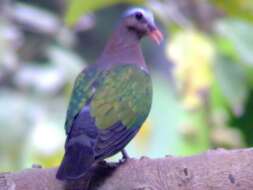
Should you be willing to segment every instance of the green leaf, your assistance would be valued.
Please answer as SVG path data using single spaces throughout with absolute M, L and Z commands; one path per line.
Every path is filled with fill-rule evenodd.
M 68 25 L 72 26 L 81 16 L 88 13 L 89 12 L 95 11 L 99 9 L 119 3 L 124 3 L 137 4 L 144 3 L 144 0 L 102 0 L 82 1 L 84 0 L 72 0 L 69 2 L 69 6 L 65 17 L 65 21 Z

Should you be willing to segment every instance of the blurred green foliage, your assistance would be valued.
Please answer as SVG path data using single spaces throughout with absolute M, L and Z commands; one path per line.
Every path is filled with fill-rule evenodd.
M 233 1 L 223 0 L 211 0 L 210 2 L 214 4 L 216 6 L 224 11 L 227 15 L 232 17 L 239 18 L 250 21 L 253 21 L 253 10 L 252 1 L 250 0 L 237 0 Z
M 14 170 L 29 167 L 34 163 L 48 167 L 58 165 L 62 157 L 65 137 L 64 126 L 65 115 L 69 98 L 75 77 L 86 65 L 94 63 L 123 11 L 129 6 L 138 5 L 145 5 L 154 12 L 166 38 L 163 44 L 158 47 L 146 40 L 142 42 L 145 57 L 151 71 L 154 88 L 154 95 L 151 113 L 140 132 L 127 148 L 131 156 L 138 156 L 145 155 L 153 157 L 161 157 L 168 154 L 179 155 L 189 155 L 202 152 L 208 149 L 218 147 L 233 148 L 248 147 L 253 145 L 253 37 L 253 1 L 249 0 L 220 1 L 212 0 L 199 1 L 193 0 L 128 0 L 124 1 L 112 0 L 95 0 L 91 1 L 71 0 L 36 0 L 18 0 L 14 1 L 4 0 L 0 2 L 0 138 L 0 171 Z
M 74 25 L 79 18 L 85 14 L 96 11 L 99 9 L 114 5 L 115 4 L 121 3 L 136 4 L 140 4 L 146 2 L 143 0 L 105 0 L 98 0 L 88 1 L 84 3 L 83 2 L 82 0 L 73 0 L 69 2 L 69 5 L 65 19 L 66 23 L 69 25 Z

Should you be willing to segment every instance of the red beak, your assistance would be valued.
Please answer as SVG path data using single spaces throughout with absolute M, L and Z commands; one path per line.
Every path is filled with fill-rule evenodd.
M 155 27 L 155 28 L 152 29 L 148 34 L 149 38 L 159 45 L 163 40 L 164 39 L 163 35 L 159 29 Z

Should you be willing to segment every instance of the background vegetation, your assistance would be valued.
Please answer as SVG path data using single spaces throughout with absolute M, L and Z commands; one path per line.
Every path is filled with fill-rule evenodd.
M 231 148 L 248 147 L 253 145 L 253 26 L 253 1 L 249 0 L 163 0 L 94 0 L 90 1 L 78 0 L 0 0 L 0 7 L 0 171 L 15 170 L 31 166 L 34 162 L 48 167 L 58 165 L 62 157 L 65 137 L 63 128 L 68 101 L 75 77 L 82 68 L 95 62 L 96 57 L 100 54 L 107 39 L 119 20 L 122 11 L 132 5 L 143 5 L 148 7 L 155 13 L 157 20 L 166 38 L 162 45 L 158 47 L 145 39 L 142 43 L 146 60 L 151 70 L 154 87 L 154 100 L 151 112 L 141 131 L 127 148 L 131 156 L 138 157 L 142 155 L 153 157 L 161 157 L 168 154 L 177 155 L 191 155 L 213 148 L 220 147 Z

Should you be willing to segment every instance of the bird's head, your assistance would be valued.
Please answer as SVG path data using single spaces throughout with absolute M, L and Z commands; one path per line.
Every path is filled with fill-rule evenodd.
M 143 8 L 130 8 L 132 9 L 128 9 L 123 15 L 123 22 L 129 31 L 136 33 L 136 35 L 140 38 L 141 38 L 146 35 L 147 35 L 154 41 L 158 44 L 160 44 L 163 39 L 163 36 L 159 29 L 157 27 L 154 20 L 154 17 L 151 11 L 148 10 Z

